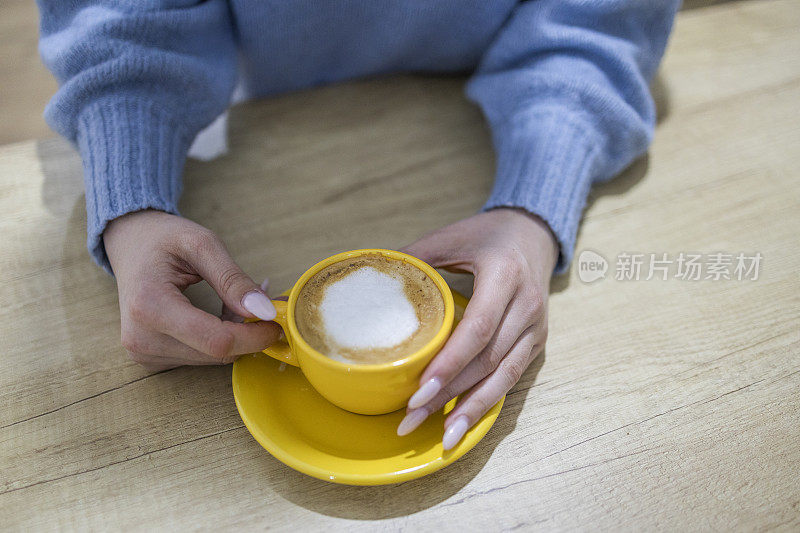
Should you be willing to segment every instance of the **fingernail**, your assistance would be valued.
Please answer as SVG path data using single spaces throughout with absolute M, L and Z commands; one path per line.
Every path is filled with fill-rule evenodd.
M 398 426 L 397 431 L 397 436 L 404 436 L 415 430 L 423 421 L 427 419 L 428 415 L 427 409 L 416 409 L 407 413 L 405 417 Z
M 408 405 L 409 409 L 415 409 L 424 406 L 438 394 L 442 387 L 438 378 L 432 378 L 420 387 L 412 396 L 409 400 Z
M 442 442 L 444 450 L 448 450 L 454 447 L 462 439 L 468 428 L 468 421 L 466 416 L 461 416 L 452 424 L 446 429 Z
M 263 292 L 266 293 L 269 285 L 269 278 L 265 278 L 263 282 L 261 283 L 260 287 Z
M 273 320 L 277 314 L 273 305 L 267 296 L 262 292 L 254 290 L 245 294 L 241 302 L 243 307 L 258 318 L 262 320 L 269 321 Z

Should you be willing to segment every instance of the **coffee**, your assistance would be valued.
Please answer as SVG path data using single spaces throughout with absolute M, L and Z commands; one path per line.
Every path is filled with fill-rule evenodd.
M 444 318 L 444 301 L 438 287 L 429 276 L 412 264 L 375 254 L 370 254 L 335 263 L 323 269 L 308 280 L 299 293 L 295 308 L 296 323 L 301 336 L 311 347 L 330 358 L 348 363 L 375 364 L 397 361 L 419 350 L 431 340 L 441 328 Z

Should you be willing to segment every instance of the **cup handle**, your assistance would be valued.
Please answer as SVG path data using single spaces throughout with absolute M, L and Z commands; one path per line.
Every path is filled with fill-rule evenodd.
M 297 367 L 299 364 L 287 340 L 288 325 L 287 314 L 288 305 L 286 301 L 280 300 L 271 300 L 277 312 L 274 321 L 280 325 L 284 333 L 283 337 L 273 344 L 262 350 L 263 353 L 277 360 Z M 256 319 L 247 319 L 246 322 L 254 322 L 259 321 Z

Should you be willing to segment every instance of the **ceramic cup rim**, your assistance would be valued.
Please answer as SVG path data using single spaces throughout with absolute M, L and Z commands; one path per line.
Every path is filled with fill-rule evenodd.
M 295 357 L 302 352 L 309 354 L 316 362 L 333 369 L 348 372 L 371 373 L 402 368 L 428 356 L 435 345 L 443 346 L 452 328 L 455 313 L 453 296 L 446 281 L 433 267 L 414 256 L 394 250 L 374 248 L 368 248 L 342 252 L 321 260 L 304 272 L 291 289 L 287 303 L 287 324 L 292 343 L 297 345 Z M 441 326 L 435 335 L 419 349 L 398 360 L 385 363 L 347 363 L 330 358 L 312 347 L 300 334 L 295 319 L 295 306 L 301 290 L 312 277 L 326 267 L 345 260 L 367 255 L 380 255 L 389 259 L 403 261 L 417 267 L 430 277 L 439 290 L 444 302 L 444 318 Z

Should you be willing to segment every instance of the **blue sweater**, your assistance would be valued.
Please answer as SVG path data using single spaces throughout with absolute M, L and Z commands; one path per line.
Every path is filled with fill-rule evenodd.
M 89 250 L 98 263 L 109 269 L 101 236 L 107 222 L 128 212 L 150 208 L 176 213 L 183 165 L 194 136 L 227 108 L 237 78 L 243 80 L 249 97 L 265 96 L 346 79 L 393 72 L 473 72 L 465 88 L 470 99 L 480 105 L 490 125 L 497 157 L 496 183 L 483 209 L 515 205 L 536 214 L 547 222 L 558 239 L 561 252 L 557 271 L 565 271 L 571 259 L 579 221 L 591 183 L 610 179 L 646 150 L 653 133 L 656 112 L 647 87 L 665 48 L 678 0 L 159 0 L 38 0 L 41 16 L 40 54 L 61 85 L 44 114 L 52 128 L 77 144 L 84 162 Z

